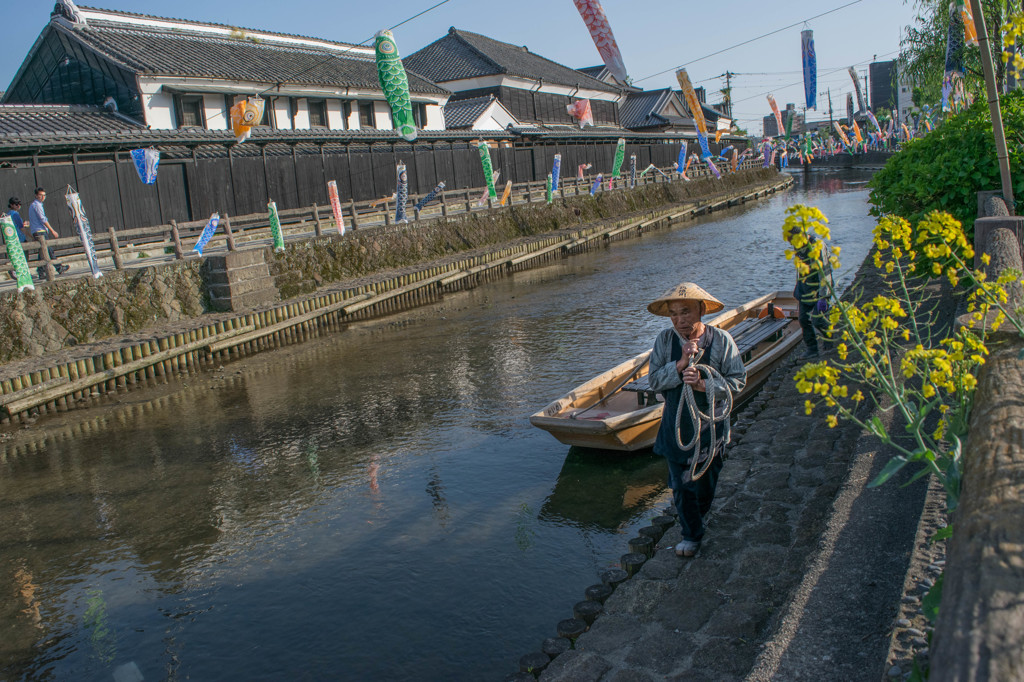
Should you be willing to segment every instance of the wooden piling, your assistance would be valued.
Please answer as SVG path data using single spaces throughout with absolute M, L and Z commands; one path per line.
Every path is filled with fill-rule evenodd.
M 39 250 L 40 256 L 44 263 L 43 265 L 46 281 L 53 282 L 56 276 L 56 271 L 52 263 L 47 245 L 47 240 L 44 233 L 34 236 L 39 243 Z
M 123 264 L 115 228 L 111 225 L 108 229 L 110 247 L 114 264 L 116 269 L 119 270 L 123 269 Z
M 318 205 L 315 202 L 312 206 L 312 215 L 314 219 L 315 223 L 314 229 L 316 237 L 321 237 L 323 233 L 322 226 L 322 222 L 319 213 Z
M 231 252 L 235 251 L 236 249 L 233 233 L 231 227 L 230 216 L 226 213 L 223 218 L 223 223 L 226 236 L 227 246 L 228 251 Z
M 179 260 L 184 258 L 184 254 L 180 237 L 180 235 L 176 220 L 170 220 L 172 237 L 174 244 L 174 248 L 175 258 Z
M 349 206 L 351 215 L 352 229 L 355 230 L 359 229 L 359 221 L 358 214 L 354 200 L 355 199 L 350 199 Z

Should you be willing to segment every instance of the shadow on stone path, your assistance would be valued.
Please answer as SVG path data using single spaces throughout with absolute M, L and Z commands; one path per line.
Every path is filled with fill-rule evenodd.
M 806 416 L 792 377 L 799 363 L 792 359 L 778 369 L 755 400 L 738 416 L 735 441 L 723 470 L 705 541 L 696 559 L 679 559 L 672 548 L 681 538 L 677 524 L 662 539 L 655 554 L 633 578 L 620 585 L 590 629 L 577 639 L 575 648 L 554 659 L 539 679 L 560 682 L 591 680 L 714 680 L 753 679 L 880 679 L 888 643 L 889 625 L 897 607 L 925 487 L 865 489 L 866 483 L 887 460 L 866 447 L 856 426 L 828 427 L 820 416 Z M 851 630 L 862 635 L 837 649 L 834 638 L 849 638 Z

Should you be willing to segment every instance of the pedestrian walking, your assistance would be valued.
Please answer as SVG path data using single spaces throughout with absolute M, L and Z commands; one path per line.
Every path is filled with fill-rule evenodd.
M 48 233 L 55 239 L 60 237 L 48 221 L 43 204 L 46 198 L 46 192 L 41 186 L 35 189 L 35 199 L 29 208 L 29 227 L 33 238 L 41 243 Z M 57 274 L 61 274 L 70 269 L 68 265 L 53 263 Z M 42 279 L 46 278 L 45 265 L 37 267 L 38 278 Z M 47 247 L 51 263 L 55 261 L 55 253 L 51 247 Z M 38 260 L 43 261 L 42 249 L 40 248 Z
M 21 200 L 17 197 L 10 197 L 8 204 L 8 214 L 11 218 L 17 231 L 18 238 L 21 243 L 25 243 L 27 239 L 23 218 L 20 214 L 21 206 Z M 16 281 L 17 277 L 14 270 L 8 270 L 9 278 Z
M 734 340 L 728 332 L 702 323 L 702 315 L 723 310 L 724 305 L 697 285 L 685 281 L 650 304 L 647 309 L 654 314 L 671 318 L 672 327 L 659 333 L 650 356 L 649 386 L 664 395 L 665 403 L 654 451 L 667 459 L 669 471 L 669 483 L 682 530 L 682 541 L 674 548 L 678 556 L 691 557 L 696 554 L 705 533 L 704 519 L 710 511 L 723 462 L 722 458 L 728 431 L 727 423 L 712 440 L 712 426 L 707 422 L 702 423 L 699 436 L 695 436 L 694 420 L 685 409 L 680 419 L 680 403 L 686 396 L 685 387 L 692 389 L 693 405 L 700 413 L 709 414 L 710 404 L 718 406 L 728 400 L 728 393 L 737 394 L 746 384 L 746 371 Z M 706 365 L 704 374 L 698 369 L 697 364 Z M 697 467 L 702 468 L 703 474 L 694 474 Z M 710 378 L 715 373 L 721 377 Z
M 827 310 L 826 283 L 825 279 L 830 273 L 828 262 L 828 254 L 821 254 L 821 259 L 825 265 L 826 270 L 815 264 L 817 259 L 811 257 L 818 240 L 812 234 L 807 244 L 799 250 L 796 256 L 811 267 L 805 275 L 798 274 L 794 294 L 799 304 L 799 312 L 798 317 L 805 347 L 802 358 L 815 359 L 819 358 L 818 335 L 822 336 L 823 340 L 828 339 L 824 314 Z

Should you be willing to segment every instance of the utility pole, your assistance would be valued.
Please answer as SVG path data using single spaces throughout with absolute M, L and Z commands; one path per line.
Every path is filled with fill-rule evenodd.
M 828 88 L 827 93 L 828 93 L 829 113 L 829 117 L 830 124 L 829 128 L 830 132 L 834 126 L 833 115 L 832 101 L 831 99 L 830 88 Z
M 725 73 L 726 85 L 726 93 L 727 111 L 725 112 L 730 118 L 732 117 L 731 106 L 731 77 L 733 74 L 727 69 Z
M 1015 206 L 1008 153 L 1002 119 L 997 86 L 991 56 L 985 18 L 980 0 L 971 0 L 978 37 L 982 65 L 985 77 L 989 108 L 1001 177 L 1003 198 L 1010 215 L 1015 215 Z

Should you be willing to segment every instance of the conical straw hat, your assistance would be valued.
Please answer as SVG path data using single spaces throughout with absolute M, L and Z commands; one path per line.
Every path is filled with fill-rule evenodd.
M 715 313 L 724 309 L 724 304 L 697 285 L 689 282 L 684 282 L 676 286 L 648 305 L 648 310 L 655 315 L 664 316 L 669 316 L 668 306 L 670 302 L 682 300 L 700 300 L 705 301 L 706 305 L 705 313 Z

